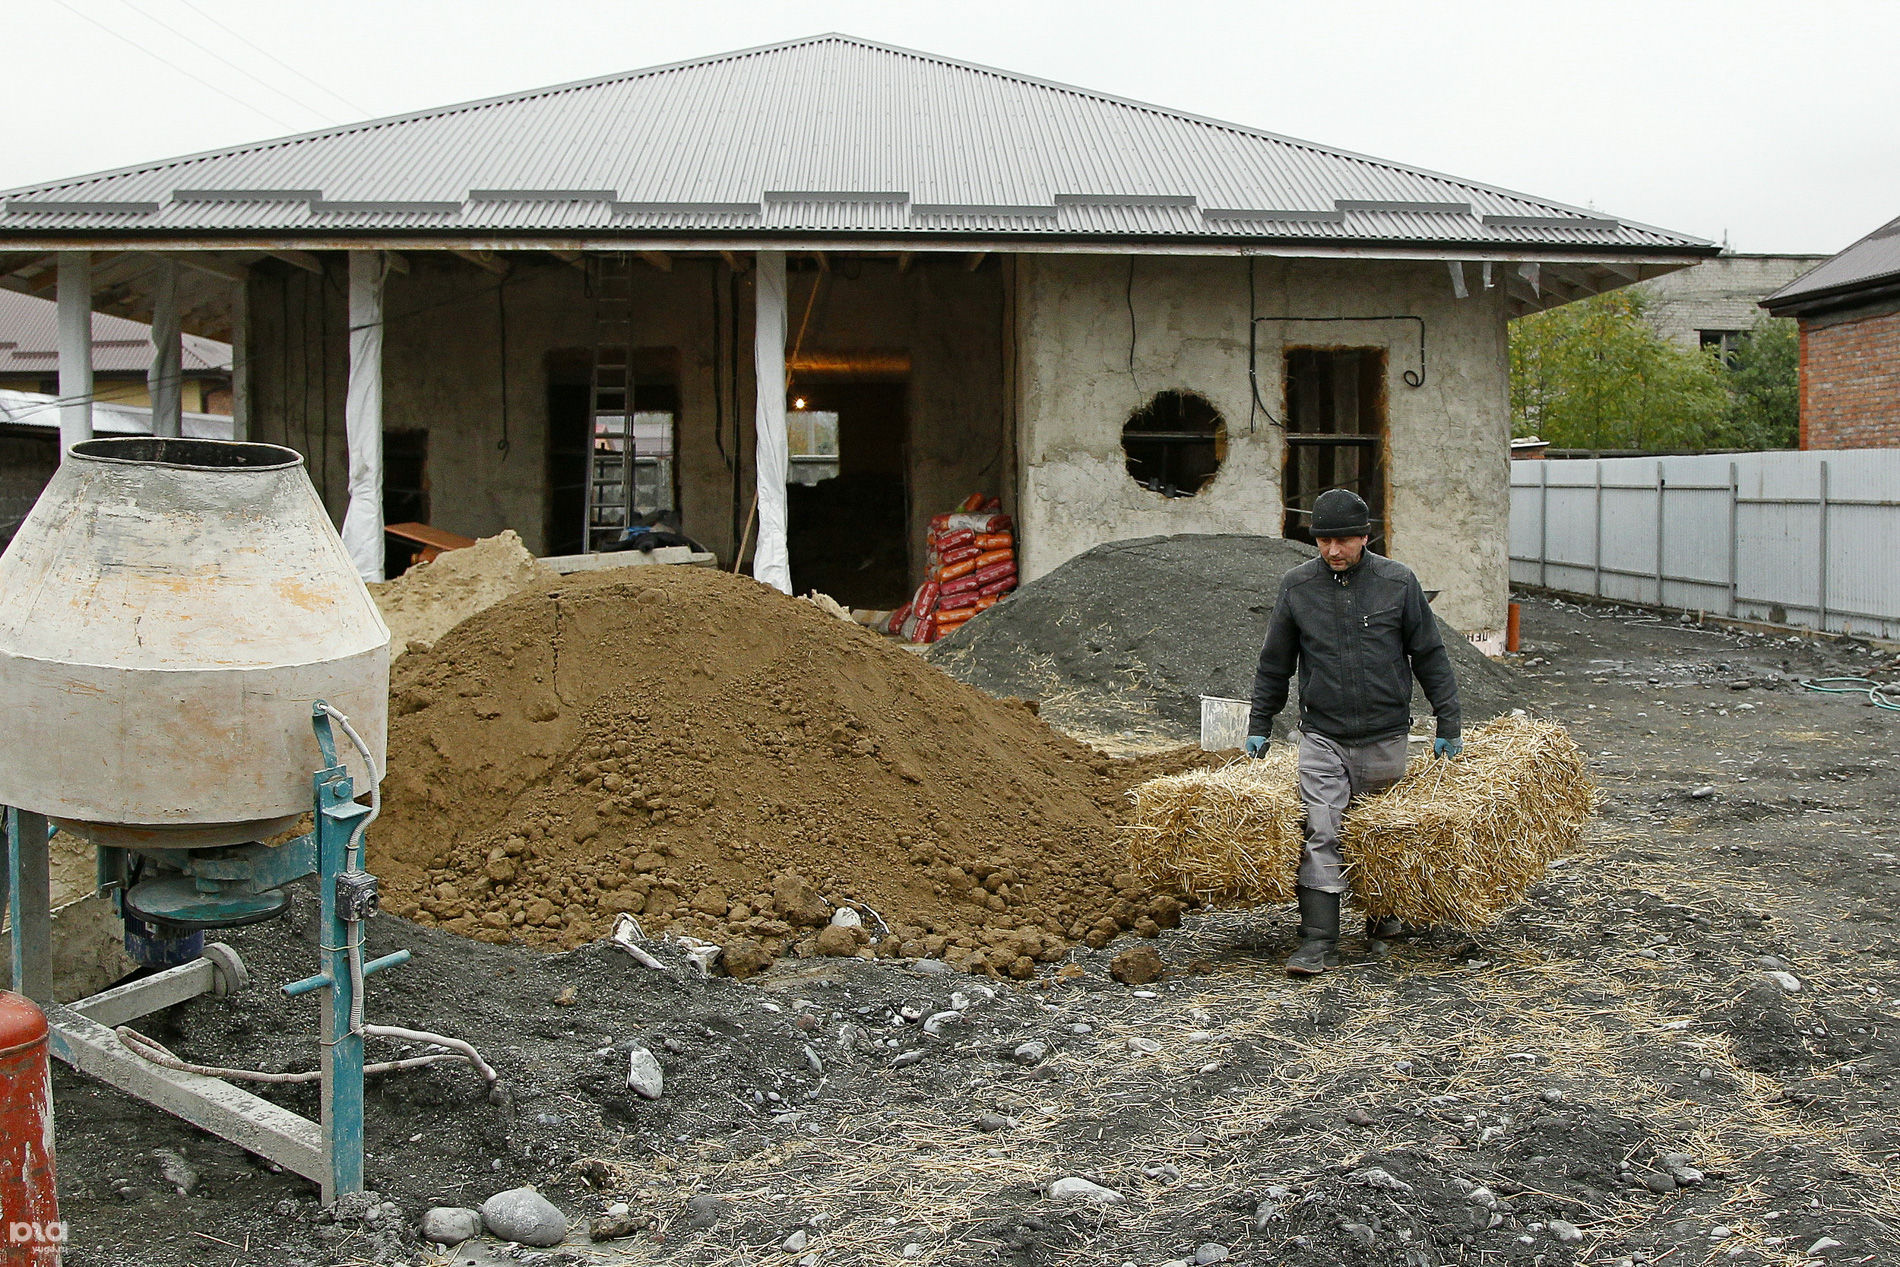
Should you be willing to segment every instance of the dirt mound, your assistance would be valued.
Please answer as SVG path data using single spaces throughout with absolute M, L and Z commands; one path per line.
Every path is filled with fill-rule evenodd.
M 1181 535 L 1133 539 L 1099 546 L 1072 559 L 934 645 L 927 658 L 950 674 L 995 695 L 1039 699 L 1044 718 L 1071 731 L 1110 734 L 1130 732 L 1177 740 L 1199 739 L 1200 695 L 1247 699 L 1266 626 L 1283 573 L 1314 555 L 1310 547 L 1276 538 L 1239 535 Z M 1516 673 L 1493 663 L 1441 619 L 1440 626 L 1457 675 L 1464 720 L 1469 726 L 1523 705 Z M 1275 723 L 1280 734 L 1298 720 L 1296 678 L 1290 701 Z M 1414 715 L 1430 717 L 1429 703 L 1415 690 Z
M 432 562 L 418 563 L 393 580 L 368 586 L 391 631 L 392 654 L 401 657 L 412 642 L 430 645 L 461 621 L 530 586 L 552 584 L 559 575 L 529 552 L 512 529 L 444 553 Z
M 874 634 L 748 580 L 704 569 L 642 569 L 638 575 L 575 578 L 502 601 L 401 662 L 394 675 L 385 810 L 372 844 L 390 910 L 484 939 L 569 947 L 605 934 L 619 911 L 637 912 L 649 933 L 673 927 L 766 955 L 812 951 L 835 908 L 857 903 L 867 928 L 890 925 L 878 953 L 941 956 L 972 967 L 1024 975 L 1084 938 L 1103 943 L 1121 928 L 1171 926 L 1182 905 L 1135 889 L 1116 830 L 1127 807 L 1122 792 L 1154 763 L 1128 771 L 1048 729 L 1028 706 L 1000 701 L 959 683 Z M 868 937 L 827 930 L 824 952 L 856 952 Z

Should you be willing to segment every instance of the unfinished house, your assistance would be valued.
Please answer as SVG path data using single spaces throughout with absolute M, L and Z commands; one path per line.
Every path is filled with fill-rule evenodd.
M 1379 547 L 1417 568 L 1448 620 L 1482 639 L 1505 625 L 1508 436 L 1506 321 L 1527 312 L 1676 270 L 1716 253 L 1709 243 L 1553 202 L 1150 105 L 843 36 L 829 35 L 10 191 L 0 212 L 0 285 L 55 292 L 69 315 L 95 308 L 234 343 L 240 433 L 300 450 L 366 577 L 379 573 L 384 514 L 476 536 L 511 527 L 545 555 L 597 550 L 655 516 L 779 588 L 821 588 L 851 606 L 896 606 L 919 579 L 927 519 L 973 493 L 996 494 L 1016 519 L 1025 580 L 1109 539 L 1186 532 L 1302 535 L 1313 496 L 1329 486 L 1356 487 L 1375 509 Z M 84 435 L 83 323 L 72 319 L 60 351 L 69 441 Z

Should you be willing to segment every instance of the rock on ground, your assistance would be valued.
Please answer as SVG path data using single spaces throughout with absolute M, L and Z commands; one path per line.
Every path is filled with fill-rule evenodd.
M 636 1046 L 629 1051 L 629 1070 L 626 1085 L 643 1099 L 660 1099 L 664 1090 L 664 1072 L 658 1060 L 646 1047 Z
M 1130 985 L 1147 985 L 1159 980 L 1165 972 L 1165 966 L 1157 950 L 1152 945 L 1137 945 L 1115 955 L 1110 961 L 1110 974 L 1117 981 Z
M 422 1241 L 454 1247 L 481 1234 L 484 1222 L 482 1214 L 477 1210 L 461 1207 L 434 1207 L 425 1212 L 420 1221 L 419 1234 Z
M 537 1247 L 549 1247 L 560 1243 L 567 1231 L 566 1216 L 532 1187 L 521 1187 L 494 1194 L 481 1205 L 480 1214 L 489 1232 L 500 1239 Z

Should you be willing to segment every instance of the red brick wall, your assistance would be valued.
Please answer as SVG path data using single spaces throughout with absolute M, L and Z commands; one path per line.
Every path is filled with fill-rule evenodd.
M 1800 448 L 1805 449 L 1900 447 L 1900 312 L 1831 324 L 1802 323 L 1800 357 Z

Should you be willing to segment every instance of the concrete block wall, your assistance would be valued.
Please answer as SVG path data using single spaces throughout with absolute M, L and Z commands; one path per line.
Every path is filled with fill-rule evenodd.
M 1900 310 L 1876 314 L 1801 322 L 1800 394 L 1800 447 L 1804 449 L 1838 449 L 1900 447 Z
M 1747 331 L 1765 314 L 1758 301 L 1822 263 L 1827 256 L 1737 254 L 1716 256 L 1692 266 L 1637 285 L 1650 301 L 1649 323 L 1667 338 L 1692 351 L 1700 347 L 1700 330 Z
M 1122 257 L 1045 255 L 1018 257 L 1016 294 L 1019 500 L 1024 574 L 1033 579 L 1097 543 L 1173 532 L 1280 534 L 1283 520 L 1281 477 L 1284 446 L 1276 422 L 1285 410 L 1284 353 L 1288 347 L 1378 347 L 1388 358 L 1387 512 L 1390 553 L 1416 569 L 1426 587 L 1442 591 L 1435 607 L 1455 626 L 1482 639 L 1501 635 L 1507 599 L 1508 379 L 1502 290 L 1482 290 L 1477 269 L 1468 269 L 1469 298 L 1456 299 L 1444 264 L 1185 257 L 1137 258 Z M 1196 497 L 1170 498 L 1140 487 L 1127 472 L 1120 433 L 1130 414 L 1160 391 L 1195 391 L 1215 406 L 1227 426 L 1227 457 L 1212 483 Z M 1260 324 L 1254 365 L 1262 406 L 1254 406 L 1249 378 L 1250 266 Z M 1425 322 L 1424 384 L 1407 387 L 1401 374 L 1419 368 L 1418 324 Z M 1339 317 L 1365 320 L 1299 324 L 1288 317 Z

